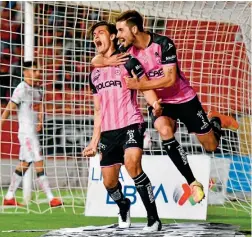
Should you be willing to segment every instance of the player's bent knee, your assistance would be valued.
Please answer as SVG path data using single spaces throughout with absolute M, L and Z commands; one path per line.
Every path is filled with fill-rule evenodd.
M 169 139 L 173 137 L 174 136 L 173 132 L 173 128 L 169 126 L 165 126 L 159 129 L 158 130 L 158 131 L 160 134 L 162 138 Z
M 170 118 L 166 117 L 160 117 L 155 121 L 154 126 L 156 130 L 157 128 L 157 132 L 158 131 L 162 138 L 166 140 L 172 138 L 174 135 L 174 126 L 176 125 L 174 121 Z
M 143 153 L 142 149 L 141 149 L 137 147 L 130 147 L 125 150 L 124 159 L 124 164 L 127 171 L 131 177 L 135 177 L 139 174 L 141 173 L 142 169 L 141 163 L 142 157 L 142 153 Z
M 117 184 L 118 182 L 119 181 L 114 179 L 106 180 L 104 178 L 103 183 L 106 189 L 111 189 L 115 187 Z
M 205 135 L 197 135 L 198 139 L 206 151 L 211 152 L 216 151 L 217 148 L 219 143 L 218 142 L 215 137 L 213 133 L 209 133 Z
M 44 162 L 42 161 L 38 161 L 34 162 L 35 167 L 36 171 L 36 172 L 40 172 L 44 170 Z
M 141 151 L 136 149 L 136 152 L 130 153 L 125 153 L 124 160 L 125 166 L 130 168 L 131 166 L 135 167 L 136 166 L 141 166 L 142 153 L 142 149 Z
M 16 168 L 17 171 L 23 173 L 24 174 L 28 169 L 31 163 L 32 162 L 26 162 L 22 161 L 20 164 L 20 166 L 19 164 Z
M 36 173 L 38 178 L 42 176 L 45 176 L 46 174 L 44 170 L 44 169 L 40 170 L 36 170 Z
M 21 170 L 17 169 L 16 168 L 15 173 L 19 176 L 23 176 L 24 175 L 26 171 Z
M 125 161 L 125 167 L 127 171 L 131 177 L 135 177 L 141 173 L 142 172 L 142 168 L 141 161 L 140 159 L 136 161 L 137 160 L 131 159 L 133 160 L 127 159 L 129 160 Z
M 28 168 L 32 162 L 21 161 L 20 166 L 20 167 L 24 168 Z
M 42 175 L 39 176 L 42 176 L 43 174 L 44 173 L 45 173 L 45 171 L 43 167 L 35 167 L 36 173 L 38 174 L 42 174 Z

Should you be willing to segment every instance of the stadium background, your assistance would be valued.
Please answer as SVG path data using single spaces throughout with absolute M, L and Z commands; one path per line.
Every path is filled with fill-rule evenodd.
M 181 66 L 186 75 L 190 80 L 193 87 L 197 92 L 206 111 L 213 109 L 224 113 L 228 113 L 236 117 L 240 115 L 249 114 L 249 92 L 245 90 L 248 96 L 244 95 L 244 88 L 249 88 L 250 78 L 249 69 L 250 67 L 245 46 L 239 26 L 226 23 L 222 23 L 192 20 L 177 20 L 148 17 L 145 21 L 146 30 L 152 30 L 155 24 L 155 32 L 168 35 L 173 39 L 178 49 L 178 56 L 181 60 Z M 97 20 L 112 20 L 117 14 L 112 12 L 99 12 L 99 9 L 65 7 L 56 5 L 36 4 L 35 13 L 35 42 L 34 55 L 43 70 L 42 78 L 44 82 L 46 95 L 45 101 L 47 114 L 59 115 L 66 114 L 81 114 L 87 116 L 92 115 L 92 101 L 88 85 L 88 74 L 90 70 L 90 61 L 95 53 L 94 45 L 86 34 L 87 29 Z M 23 3 L 13 1 L 9 2 L 3 1 L 1 11 L 1 95 L 2 107 L 6 104 L 14 88 L 22 79 L 21 60 L 24 54 L 24 18 L 20 10 L 23 9 Z M 241 147 L 243 153 L 248 153 L 250 147 Z M 145 108 L 144 100 L 140 100 L 143 108 Z M 241 144 L 250 142 L 243 142 L 244 138 L 241 138 Z M 11 141 L 17 141 L 14 135 Z M 13 130 L 16 131 L 16 125 L 14 124 Z M 18 149 L 14 148 L 14 153 Z

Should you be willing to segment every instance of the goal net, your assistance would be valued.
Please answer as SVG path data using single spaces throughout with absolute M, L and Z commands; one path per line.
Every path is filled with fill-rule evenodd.
M 34 41 L 32 47 L 32 57 L 38 61 L 42 71 L 43 87 L 45 96 L 43 100 L 45 107 L 45 121 L 40 137 L 42 152 L 46 162 L 46 170 L 53 193 L 64 200 L 64 208 L 70 208 L 75 212 L 83 212 L 86 198 L 88 174 L 88 161 L 81 157 L 81 151 L 89 142 L 92 135 L 93 123 L 93 109 L 92 98 L 88 84 L 88 76 L 91 69 L 90 61 L 96 52 L 93 44 L 87 33 L 88 28 L 97 21 L 103 20 L 113 22 L 118 13 L 133 8 L 143 15 L 146 30 L 166 35 L 173 39 L 176 46 L 182 69 L 196 91 L 206 112 L 213 110 L 232 116 L 239 121 L 240 126 L 237 132 L 225 130 L 218 149 L 215 153 L 209 154 L 212 158 L 212 166 L 209 187 L 212 198 L 209 203 L 215 204 L 219 191 L 224 195 L 224 201 L 219 203 L 222 207 L 250 212 L 251 206 L 251 188 L 252 120 L 251 54 L 251 2 L 214 1 L 208 2 L 174 2 L 164 1 L 142 2 L 138 1 L 126 2 L 85 2 L 81 1 L 65 2 L 32 2 L 33 18 L 30 26 L 34 31 Z M 25 45 L 26 32 L 30 25 L 25 20 L 28 16 L 25 12 L 25 3 L 17 2 L 2 2 L 0 23 L 1 77 L 1 111 L 3 111 L 14 89 L 22 79 L 22 61 L 29 46 Z M 17 117 L 14 112 L 3 127 L 1 139 L 0 174 L 0 201 L 4 198 L 13 172 L 18 161 L 19 145 L 17 134 L 18 128 Z M 36 175 L 32 166 L 26 175 L 25 180 L 16 193 L 17 199 L 28 204 L 20 208 L 0 208 L 0 212 L 43 212 L 50 211 L 44 195 L 35 182 Z M 140 95 L 139 100 L 148 127 L 146 137 L 150 137 L 151 144 L 146 140 L 145 154 L 152 155 L 164 154 L 158 133 L 152 128 L 144 100 Z M 189 155 L 206 153 L 194 135 L 189 135 L 184 125 L 180 122 L 176 137 Z M 222 178 L 224 172 L 226 177 Z

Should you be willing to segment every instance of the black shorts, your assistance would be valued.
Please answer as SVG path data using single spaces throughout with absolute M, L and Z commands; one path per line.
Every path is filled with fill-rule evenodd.
M 204 134 L 208 133 L 212 128 L 211 124 L 210 124 L 207 116 L 197 96 L 196 95 L 193 99 L 187 102 L 179 104 L 162 104 L 163 109 L 162 116 L 166 116 L 171 118 L 176 121 L 178 119 L 183 123 L 185 124 L 189 133 Z M 152 107 L 149 108 L 149 113 L 154 125 L 154 123 L 157 118 L 152 113 Z
M 124 150 L 128 148 L 136 147 L 142 149 L 143 149 L 143 141 L 144 137 L 145 127 L 144 123 L 142 124 L 135 124 L 119 129 L 111 131 L 102 132 L 99 146 L 100 156 L 100 165 L 101 167 L 114 165 L 115 164 L 124 164 Z

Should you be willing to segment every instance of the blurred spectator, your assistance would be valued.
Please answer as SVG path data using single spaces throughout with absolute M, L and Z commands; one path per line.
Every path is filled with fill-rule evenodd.
M 9 92 L 10 84 L 10 76 L 9 72 L 10 66 L 10 49 L 8 48 L 4 48 L 1 53 L 0 62 L 0 97 L 2 101 L 3 102 L 7 102 L 6 97 L 8 96 L 7 93 Z
M 82 97 L 78 95 L 89 93 L 85 88 L 88 84 L 87 76 L 90 70 L 90 59 L 94 54 L 95 50 L 93 45 L 86 34 L 87 30 L 95 21 L 103 19 L 103 15 L 99 13 L 98 9 L 94 9 L 80 6 L 76 8 L 61 4 L 51 3 L 34 3 L 35 8 L 35 43 L 34 56 L 37 59 L 42 70 L 42 76 L 47 89 L 58 95 L 55 98 L 58 102 L 68 106 L 65 110 L 75 109 L 69 103 L 74 98 L 75 104 L 83 105 Z M 0 50 L 1 54 L 0 61 L 0 83 L 1 97 L 7 98 L 10 93 L 10 87 L 15 87 L 20 81 L 22 77 L 21 59 L 23 55 L 23 15 L 24 3 L 16 1 L 5 1 L 0 3 L 2 7 L 0 9 Z M 86 111 L 84 107 L 80 111 Z M 73 92 L 74 97 L 70 96 Z
M 21 60 L 21 29 L 22 21 L 21 23 L 22 15 L 22 11 L 21 11 L 23 3 L 15 1 L 1 1 L 0 22 L 0 67 L 0 96 L 2 102 L 6 102 L 10 96 L 11 90 L 12 85 L 16 85 L 16 83 L 13 83 L 15 72 L 21 78 L 20 72 L 15 68 L 21 68 L 19 67 Z

